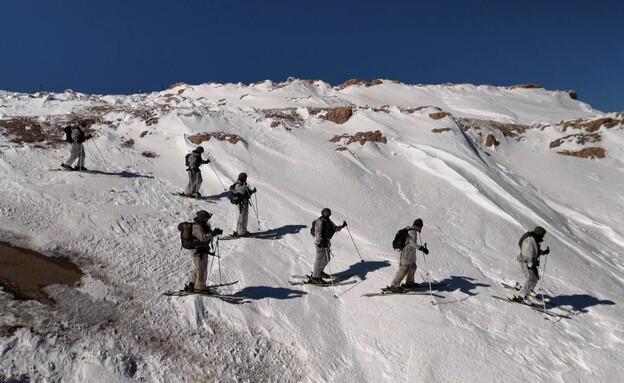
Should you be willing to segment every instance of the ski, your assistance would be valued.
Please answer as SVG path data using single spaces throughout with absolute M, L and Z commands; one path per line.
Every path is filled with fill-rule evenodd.
M 383 290 L 379 292 L 363 294 L 362 296 L 368 297 L 381 296 L 405 295 L 433 295 L 433 296 L 442 298 L 444 296 L 442 296 L 438 294 L 434 294 L 438 291 L 433 290 L 431 294 L 429 291 L 415 291 L 395 292 Z
M 163 293 L 163 295 L 170 296 L 185 296 L 196 295 L 205 297 L 209 297 L 216 298 L 224 300 L 243 300 L 247 297 L 236 296 L 224 294 L 220 294 L 196 292 L 190 292 L 181 290 L 179 291 L 167 291 Z
M 351 278 L 355 276 L 355 274 L 350 275 L 346 276 L 340 276 L 336 274 L 333 275 L 324 277 L 322 278 L 327 280 L 329 279 L 333 280 L 340 279 L 346 280 Z M 291 275 L 292 278 L 309 279 L 311 278 L 311 275 Z
M 532 300 L 541 304 L 545 304 L 546 305 L 548 309 L 556 309 L 564 311 L 570 314 L 576 314 L 573 310 L 563 307 L 555 305 L 547 301 L 545 301 L 535 295 L 529 295 L 529 296 Z M 519 288 L 515 286 L 512 286 L 501 281 L 501 285 L 506 288 L 515 292 L 519 292 Z
M 401 286 L 407 291 L 414 291 L 429 290 L 430 287 L 428 283 L 422 283 L 417 286 L 413 287 L 407 287 Z M 451 284 L 448 282 L 432 282 L 431 285 L 431 289 L 438 289 L 450 286 Z
M 211 198 L 202 196 L 198 197 L 195 197 L 184 194 L 186 193 L 177 192 L 173 192 L 170 194 L 177 196 L 185 198 L 198 200 L 205 201 L 211 203 L 216 203 L 217 201 Z
M 71 173 L 85 173 L 96 174 L 100 173 L 100 172 L 93 170 L 84 169 L 82 170 L 73 170 L 61 168 L 51 168 L 48 170 L 53 171 L 59 171 Z
M 228 286 L 233 285 L 239 282 L 237 281 L 233 281 L 235 282 L 231 282 L 225 283 L 217 284 L 206 286 L 209 288 L 214 288 Z
M 233 240 L 247 238 L 272 238 L 276 236 L 278 232 L 250 232 L 250 233 L 243 235 L 234 235 L 234 233 L 231 234 L 220 238 L 220 240 Z
M 337 286 L 353 284 L 359 281 L 352 279 L 350 280 L 343 281 L 331 283 L 325 283 L 319 284 L 313 283 L 309 281 L 304 280 L 302 281 L 290 281 L 288 282 L 292 285 L 308 285 L 322 287 L 326 287 Z
M 571 319 L 570 315 L 560 314 L 556 313 L 548 309 L 544 309 L 543 307 L 536 306 L 529 303 L 517 302 L 505 297 L 503 297 L 492 295 L 492 297 L 501 300 L 511 303 L 513 303 L 521 305 L 526 306 L 534 310 L 539 311 L 546 314 L 550 316 L 562 318 Z

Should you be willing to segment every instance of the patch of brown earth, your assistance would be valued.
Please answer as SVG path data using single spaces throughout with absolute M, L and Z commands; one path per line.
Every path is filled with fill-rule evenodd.
M 29 300 L 34 299 L 46 304 L 55 304 L 54 300 L 47 295 L 42 289 L 46 286 L 53 284 L 59 284 L 72 285 L 80 280 L 83 274 L 79 268 L 64 257 L 48 257 L 28 249 L 20 248 L 4 242 L 0 242 L 0 284 L 5 292 L 12 294 L 17 300 Z
M 204 133 L 193 135 L 188 137 L 189 141 L 197 145 L 198 145 L 213 138 L 217 139 L 219 141 L 227 141 L 233 144 L 239 143 L 239 141 L 246 145 L 246 141 L 241 137 L 235 134 L 231 134 L 222 132 L 212 132 L 210 133 Z
M 599 147 L 589 147 L 578 151 L 573 152 L 567 150 L 558 152 L 559 154 L 572 156 L 584 158 L 606 158 L 606 152 L 603 148 Z

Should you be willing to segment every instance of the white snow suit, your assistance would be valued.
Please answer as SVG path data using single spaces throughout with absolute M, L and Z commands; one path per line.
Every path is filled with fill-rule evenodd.
M 199 191 L 203 180 L 200 168 L 199 168 L 204 162 L 202 158 L 200 153 L 194 151 L 189 154 L 188 159 L 188 166 L 187 170 L 188 178 L 188 182 L 187 186 L 185 190 L 185 194 L 190 195 L 196 195 Z
M 324 217 L 320 217 L 314 221 L 316 257 L 311 277 L 320 279 L 324 269 L 330 261 L 330 255 L 331 239 L 335 232 L 341 231 L 343 227 L 335 225 L 331 219 Z
M 85 136 L 83 131 L 78 127 L 74 127 L 71 132 L 71 137 L 73 141 L 71 144 L 70 152 L 70 156 L 65 163 L 66 166 L 71 167 L 74 161 L 78 158 L 77 168 L 84 168 L 85 155 L 83 142 L 85 141 Z
M 538 271 L 539 257 L 540 252 L 538 243 L 533 236 L 529 236 L 522 241 L 521 252 L 516 259 L 519 261 L 523 274 L 525 277 L 525 282 L 517 295 L 526 298 L 535 287 L 539 279 Z
M 248 223 L 249 207 L 251 195 L 254 193 L 246 182 L 241 182 L 239 179 L 233 186 L 232 192 L 238 194 L 242 195 L 241 202 L 238 204 L 239 214 L 237 221 L 236 232 L 239 235 L 244 235 L 249 233 L 247 227 Z
M 194 282 L 194 289 L 201 289 L 206 288 L 207 271 L 208 261 L 208 248 L 212 241 L 213 237 L 211 233 L 211 226 L 207 222 L 204 226 L 195 220 L 194 219 L 192 231 L 193 236 L 199 240 L 205 245 L 205 249 L 195 249 L 189 250 L 194 262 L 194 269 L 189 276 L 189 282 Z
M 399 262 L 399 268 L 391 284 L 392 287 L 399 287 L 403 279 L 406 277 L 406 282 L 414 282 L 414 278 L 417 267 L 416 263 L 417 259 L 417 252 L 420 246 L 417 241 L 418 231 L 415 230 L 408 227 L 408 236 L 406 244 L 400 251 Z

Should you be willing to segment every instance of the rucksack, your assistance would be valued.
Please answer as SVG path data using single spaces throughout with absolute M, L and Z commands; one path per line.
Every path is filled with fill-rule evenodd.
M 231 185 L 229 189 L 230 193 L 228 196 L 228 198 L 232 204 L 238 205 L 239 204 L 243 202 L 243 195 L 239 193 L 235 193 L 234 191 L 235 189 L 236 183 L 235 183 Z
M 72 134 L 72 129 L 74 129 L 70 126 L 66 126 L 64 129 L 65 134 L 65 138 L 66 142 L 71 143 L 73 143 Z
M 522 244 L 526 238 L 533 236 L 531 232 L 526 232 L 526 233 L 522 235 L 518 243 L 520 248 L 522 248 Z
M 189 165 L 189 158 L 192 153 L 189 153 L 185 155 L 185 165 L 188 169 Z
M 178 230 L 180 231 L 181 243 L 182 248 L 191 250 L 196 249 L 201 242 L 194 236 L 192 231 L 193 229 L 193 223 L 189 222 L 183 222 L 178 224 Z
M 393 249 L 397 250 L 401 250 L 406 246 L 408 238 L 408 230 L 407 228 L 403 228 L 398 231 L 395 235 L 394 239 L 392 242 Z
M 314 238 L 315 236 L 315 225 L 316 221 L 315 219 L 312 223 L 311 228 L 311 234 Z

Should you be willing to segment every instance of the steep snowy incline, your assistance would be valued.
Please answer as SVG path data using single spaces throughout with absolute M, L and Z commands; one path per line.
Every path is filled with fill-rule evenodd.
M 312 116 L 306 108 L 296 109 L 300 128 L 272 127 L 262 111 L 251 107 L 246 97 L 235 96 L 240 85 L 206 85 L 189 88 L 181 95 L 197 98 L 227 99 L 227 105 L 190 105 L 160 113 L 158 122 L 149 126 L 133 114 L 116 111 L 110 118 L 123 120 L 119 125 L 95 124 L 96 142 L 87 144 L 87 167 L 103 170 L 98 175 L 50 171 L 66 157 L 66 147 L 43 149 L 3 142 L 0 157 L 0 230 L 14 241 L 43 252 L 63 251 L 87 273 L 78 289 L 54 286 L 47 289 L 60 303 L 53 309 L 34 302 L 14 302 L 2 292 L 0 326 L 15 330 L 0 334 L 0 365 L 6 377 L 28 375 L 34 380 L 115 381 L 273 381 L 277 382 L 482 381 L 614 381 L 623 374 L 624 340 L 621 300 L 624 284 L 621 179 L 622 130 L 613 131 L 611 158 L 596 161 L 561 156 L 546 149 L 537 134 L 497 149 L 484 149 L 457 126 L 451 116 L 433 120 L 434 107 L 411 112 L 392 105 L 384 111 L 360 109 L 341 126 Z M 176 223 L 191 218 L 199 208 L 213 212 L 212 224 L 230 232 L 236 221 L 235 207 L 226 200 L 224 191 L 242 170 L 249 174 L 249 183 L 258 189 L 257 212 L 250 218 L 249 229 L 276 232 L 274 238 L 219 241 L 221 259 L 213 265 L 210 281 L 240 281 L 222 290 L 247 297 L 247 303 L 235 304 L 205 297 L 163 297 L 162 291 L 181 288 L 191 267 L 190 257 L 180 249 Z M 544 245 L 551 248 L 543 287 L 550 300 L 578 312 L 570 319 L 545 321 L 539 312 L 490 298 L 510 293 L 499 282 L 522 282 L 516 258 L 518 237 L 538 223 L 549 230 Z M 364 297 L 389 284 L 397 268 L 397 253 L 390 248 L 395 231 L 419 217 L 424 220 L 423 238 L 432 252 L 418 261 L 418 280 L 450 281 L 450 287 L 431 296 Z M 314 259 L 309 227 L 323 207 L 332 208 L 334 222 L 348 221 L 349 227 L 335 235 L 332 250 L 335 255 L 327 270 L 343 276 L 356 275 L 357 284 L 324 288 L 288 285 L 291 275 L 309 273 Z M 213 162 L 203 168 L 203 193 L 214 201 L 191 200 L 171 195 L 186 184 L 183 157 L 193 146 L 190 135 L 216 131 L 235 134 L 244 140 L 234 144 L 213 139 L 202 143 Z M 361 106 L 383 96 L 401 106 L 436 105 L 434 97 L 410 104 L 406 95 L 385 84 L 367 88 L 369 96 L 359 95 L 351 87 L 339 92 L 321 84 L 298 83 L 310 94 L 308 102 L 330 106 L 332 95 Z M 494 102 L 487 87 L 473 87 L 474 96 L 454 95 L 455 103 L 465 100 L 480 115 L 517 108 L 520 101 Z M 284 95 L 294 84 L 275 89 L 267 83 L 254 86 L 265 107 L 282 104 Z M 120 105 L 137 108 L 161 96 L 154 94 L 142 98 L 106 95 Z M 377 130 L 387 140 L 347 143 L 350 135 Z M 567 113 L 568 119 L 587 112 L 576 103 Z M 526 107 L 526 120 L 540 120 L 542 113 Z M 35 115 L 41 106 L 23 103 L 21 111 Z M 157 155 L 153 159 L 140 154 L 148 150 Z M 56 105 L 41 117 L 56 113 Z M 121 145 L 132 137 L 133 146 Z

